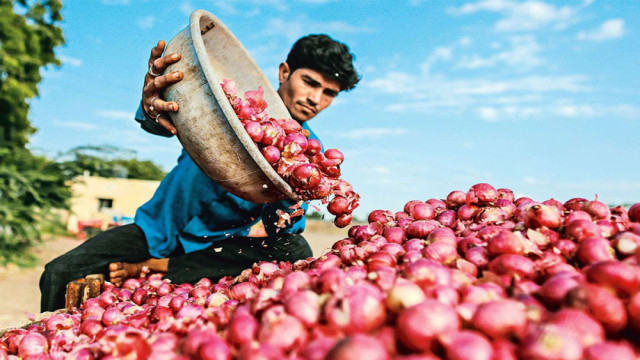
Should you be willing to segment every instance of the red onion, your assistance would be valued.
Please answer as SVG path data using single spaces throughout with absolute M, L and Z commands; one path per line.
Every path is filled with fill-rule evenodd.
M 397 259 L 402 256 L 406 253 L 406 251 L 403 246 L 397 243 L 390 243 L 383 245 L 380 249 L 380 250 L 388 253 Z
M 419 220 L 430 220 L 436 218 L 436 210 L 430 205 L 424 202 L 420 202 L 415 204 L 411 208 L 409 213 L 414 219 Z
M 406 233 L 408 237 L 415 238 L 426 238 L 430 232 L 439 227 L 441 224 L 434 220 L 418 220 L 411 223 L 406 229 Z
M 316 139 L 308 139 L 307 143 L 307 147 L 305 151 L 305 154 L 310 155 L 314 155 L 320 152 L 322 148 L 321 142 Z
M 613 261 L 605 261 L 597 263 L 587 269 L 586 274 L 589 282 L 599 284 L 613 289 L 624 297 L 627 297 L 639 291 L 640 291 L 640 269 L 636 266 L 629 265 L 622 262 L 611 260 Z
M 368 221 L 369 223 L 378 222 L 382 224 L 394 223 L 394 214 L 387 210 L 373 210 L 368 216 Z
M 308 290 L 303 290 L 292 293 L 285 298 L 284 303 L 286 309 L 289 314 L 294 316 L 302 322 L 305 326 L 310 327 L 317 323 L 320 315 L 321 301 L 319 296 L 315 292 Z
M 406 234 L 404 228 L 400 227 L 385 227 L 383 234 L 383 235 L 387 240 L 388 242 L 393 243 L 402 244 L 406 239 Z
M 635 222 L 640 222 L 640 203 L 636 203 L 629 208 L 627 213 L 630 221 Z
M 419 251 L 425 248 L 426 244 L 425 240 L 416 238 L 414 238 L 407 240 L 403 245 L 404 249 L 407 251 Z
M 470 220 L 476 215 L 479 210 L 479 208 L 475 205 L 470 205 L 464 204 L 458 208 L 456 215 L 458 219 L 463 220 Z
M 472 321 L 473 326 L 487 335 L 493 338 L 499 338 L 511 335 L 518 337 L 522 337 L 525 333 L 527 322 L 525 307 L 522 303 L 513 300 L 506 299 L 487 302 L 480 305 L 473 316 Z
M 410 215 L 415 205 L 423 203 L 421 200 L 412 200 L 405 203 L 405 204 L 403 209 L 404 213 L 409 214 L 410 217 L 412 215 Z
M 233 344 L 239 345 L 247 343 L 256 338 L 259 324 L 253 316 L 248 314 L 236 314 L 231 319 L 228 326 L 228 339 Z
M 404 309 L 420 303 L 426 299 L 424 292 L 418 285 L 413 282 L 402 279 L 402 281 L 396 281 L 395 285 L 388 291 L 386 301 L 387 308 L 393 312 L 399 312 Z
M 284 316 L 268 321 L 263 321 L 260 325 L 258 332 L 258 340 L 262 343 L 271 345 L 285 352 L 303 349 L 306 345 L 308 336 L 303 324 L 296 317 L 284 314 Z
M 341 214 L 334 219 L 334 224 L 339 228 L 343 228 L 349 225 L 353 219 L 353 215 L 351 214 Z
M 336 196 L 327 204 L 327 209 L 331 214 L 336 215 L 340 215 L 348 212 L 348 208 L 349 204 L 348 200 L 344 197 L 340 196 Z
M 587 284 L 582 284 L 568 292 L 565 302 L 568 306 L 587 311 L 602 324 L 608 334 L 615 334 L 619 332 L 627 326 L 627 313 L 623 302 L 604 287 L 598 285 L 585 283 Z
M 457 217 L 456 216 L 456 211 L 452 210 L 446 210 L 437 215 L 436 220 L 442 224 L 444 226 L 448 227 L 452 227 L 455 225 Z
M 409 349 L 417 351 L 424 351 L 432 349 L 434 342 L 438 337 L 452 334 L 459 330 L 460 326 L 460 322 L 457 313 L 450 307 L 432 299 L 425 299 L 424 301 L 408 308 L 402 311 L 399 315 L 396 324 L 397 336 L 401 343 Z
M 269 145 L 262 148 L 261 151 L 262 154 L 269 164 L 273 166 L 277 163 L 281 156 L 281 152 L 280 151 L 277 147 L 272 145 Z
M 588 201 L 583 204 L 582 210 L 588 213 L 595 219 L 608 219 L 611 215 L 609 207 L 605 204 L 597 200 L 597 195 L 596 200 Z
M 487 249 L 490 255 L 509 254 L 515 254 L 520 255 L 524 254 L 525 248 L 524 239 L 518 236 L 514 233 L 505 229 L 504 231 L 501 231 L 494 236 L 489 239 Z
M 518 354 L 519 358 L 528 359 L 553 360 L 557 359 L 568 360 L 581 360 L 583 349 L 579 339 L 568 333 L 558 326 L 548 325 L 544 325 L 532 330 L 523 341 L 518 350 Z
M 637 358 L 633 349 L 629 344 L 620 342 L 607 341 L 591 345 L 584 349 L 583 360 L 606 360 L 610 359 L 623 360 L 633 360 Z
M 406 278 L 414 282 L 423 288 L 435 285 L 445 285 L 450 283 L 451 279 L 451 273 L 446 267 L 434 261 L 422 258 L 415 261 L 404 268 L 403 272 Z
M 344 156 L 342 152 L 337 149 L 327 149 L 324 153 L 325 158 L 330 161 L 331 166 L 336 166 L 341 164 L 344 160 Z
M 379 290 L 375 287 L 366 283 L 359 283 L 348 287 L 341 293 L 334 294 L 327 302 L 324 309 L 324 314 L 329 324 L 336 328 L 341 330 L 348 334 L 365 331 L 370 331 L 378 327 L 384 322 L 386 313 L 382 301 L 383 297 Z
M 120 310 L 115 307 L 108 307 L 105 311 L 102 318 L 102 323 L 106 326 L 108 326 L 120 323 L 124 321 L 125 320 L 125 316 L 124 315 Z
M 259 289 L 256 285 L 250 282 L 243 282 L 245 283 L 240 283 L 233 286 L 230 290 L 230 295 L 231 299 L 237 300 L 243 302 L 254 297 L 258 293 Z
M 476 331 L 466 330 L 458 331 L 450 337 L 444 340 L 444 346 L 448 360 L 493 360 L 493 347 L 486 337 Z
M 465 259 L 475 265 L 479 268 L 484 268 L 488 265 L 489 261 L 489 253 L 485 247 L 473 247 L 466 252 Z
M 562 224 L 562 218 L 558 207 L 540 204 L 530 206 L 526 211 L 524 219 L 525 226 L 529 228 L 540 228 L 538 227 L 557 228 Z
M 320 337 L 309 342 L 306 347 L 302 353 L 302 358 L 309 360 L 325 360 L 327 355 L 335 345 L 338 341 L 336 339 L 327 337 Z
M 535 265 L 533 261 L 526 257 L 520 255 L 510 254 L 503 254 L 493 259 L 489 264 L 489 270 L 496 273 L 496 274 L 503 275 L 517 276 L 521 278 L 530 278 L 535 277 Z
M 583 220 L 579 219 L 573 221 L 568 224 L 565 230 L 566 234 L 580 242 L 587 238 L 598 237 L 602 237 L 602 231 L 596 224 L 589 220 Z
M 354 335 L 340 340 L 329 352 L 326 357 L 326 360 L 346 360 L 359 359 L 382 360 L 389 360 L 390 358 L 383 344 L 373 337 L 363 334 L 356 334 Z
M 583 241 L 579 243 L 576 253 L 577 257 L 581 263 L 587 265 L 596 263 L 602 261 L 613 260 L 615 253 L 608 240 L 598 237 L 592 237 L 581 240 Z
M 471 203 L 478 204 L 486 204 L 495 202 L 498 198 L 498 193 L 494 187 L 486 183 L 480 183 L 472 186 L 466 195 L 466 203 L 471 204 Z
M 215 337 L 215 338 L 207 342 L 200 346 L 198 353 L 199 359 L 204 360 L 229 360 L 232 358 L 231 354 L 231 350 L 227 344 L 219 337 Z
M 294 186 L 300 189 L 305 190 L 310 190 L 318 187 L 322 179 L 322 175 L 320 171 L 316 165 L 312 164 L 300 164 L 295 167 L 291 175 L 290 180 Z
M 601 324 L 589 314 L 583 311 L 569 308 L 564 308 L 552 314 L 548 322 L 548 323 L 556 325 L 565 331 L 571 334 L 581 341 L 582 345 L 586 347 L 593 344 L 599 343 L 605 340 L 605 331 Z
M 245 121 L 243 124 L 246 131 L 250 137 L 254 142 L 259 143 L 262 139 L 264 135 L 264 131 L 262 126 L 257 122 L 251 121 Z
M 615 235 L 612 241 L 612 245 L 617 251 L 619 253 L 623 255 L 631 255 L 635 253 L 640 246 L 640 235 L 635 234 L 629 231 L 623 231 Z
M 49 348 L 47 340 L 44 336 L 38 333 L 33 333 L 33 332 L 25 335 L 21 340 L 19 345 L 18 352 L 19 356 L 26 359 L 33 356 L 40 356 L 47 353 Z
M 557 308 L 562 302 L 568 292 L 580 284 L 580 279 L 577 273 L 572 273 L 562 272 L 553 275 L 545 281 L 537 292 L 537 294 L 544 303 L 551 309 Z
M 457 251 L 455 246 L 449 243 L 440 241 L 442 242 L 435 242 L 429 245 L 422 250 L 425 259 L 432 260 L 441 264 L 448 265 L 452 263 L 459 258 Z
M 446 199 L 446 202 L 448 207 L 453 208 L 457 207 L 466 203 L 466 193 L 461 191 L 456 190 L 449 193 Z
M 395 267 L 396 263 L 395 257 L 388 253 L 383 251 L 378 251 L 371 253 L 368 257 L 366 261 L 368 270 L 370 271 L 374 271 L 382 267 Z
M 301 154 L 305 152 L 308 146 L 308 142 L 306 137 L 299 133 L 293 133 L 286 135 L 283 141 L 284 148 L 283 155 L 289 157 Z

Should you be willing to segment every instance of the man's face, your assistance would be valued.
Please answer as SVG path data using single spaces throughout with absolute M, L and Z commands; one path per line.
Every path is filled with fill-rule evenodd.
M 280 85 L 278 92 L 293 119 L 301 123 L 311 119 L 321 111 L 329 106 L 340 91 L 340 86 L 338 82 L 329 78 L 323 74 L 317 71 L 305 68 L 300 68 L 291 73 L 287 62 L 280 64 L 279 73 L 279 79 Z

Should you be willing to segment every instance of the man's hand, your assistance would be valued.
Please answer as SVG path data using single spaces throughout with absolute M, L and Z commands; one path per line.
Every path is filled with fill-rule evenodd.
M 145 112 L 157 122 L 173 134 L 177 134 L 177 131 L 166 112 L 178 112 L 178 104 L 175 102 L 168 102 L 162 99 L 162 91 L 169 86 L 180 81 L 183 77 L 183 73 L 179 71 L 163 74 L 166 68 L 170 65 L 175 63 L 181 59 L 181 54 L 170 54 L 162 56 L 165 46 L 165 42 L 161 39 L 156 46 L 152 49 L 148 64 L 149 70 L 145 76 L 142 100 L 142 105 Z

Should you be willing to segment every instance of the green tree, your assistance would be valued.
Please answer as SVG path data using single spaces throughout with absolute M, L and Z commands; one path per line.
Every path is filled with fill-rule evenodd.
M 86 170 L 91 175 L 105 177 L 122 177 L 132 179 L 160 180 L 165 176 L 165 172 L 156 164 L 148 160 L 140 160 L 135 157 L 135 151 L 119 148 L 112 146 L 78 146 L 61 155 L 60 165 L 67 176 L 74 177 L 83 174 Z
M 60 13 L 63 3 L 59 0 L 0 0 L 0 146 L 0 221 L 0 264 L 23 258 L 26 250 L 33 242 L 40 239 L 40 225 L 49 215 L 51 209 L 68 207 L 66 201 L 70 196 L 70 192 L 58 164 L 45 157 L 33 155 L 27 147 L 29 136 L 36 131 L 28 117 L 30 99 L 38 95 L 38 85 L 41 80 L 40 69 L 49 65 L 60 65 L 60 61 L 55 57 L 54 48 L 64 43 L 62 31 L 58 25 L 62 18 Z

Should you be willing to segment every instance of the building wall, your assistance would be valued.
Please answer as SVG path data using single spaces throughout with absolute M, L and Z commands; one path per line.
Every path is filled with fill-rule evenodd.
M 150 199 L 161 181 L 112 178 L 105 178 L 93 176 L 81 176 L 76 178 L 71 188 L 73 195 L 71 202 L 71 212 L 67 221 L 69 230 L 73 232 L 77 230 L 77 223 L 95 220 L 102 220 L 102 228 L 107 228 L 110 222 L 133 218 L 138 207 Z

